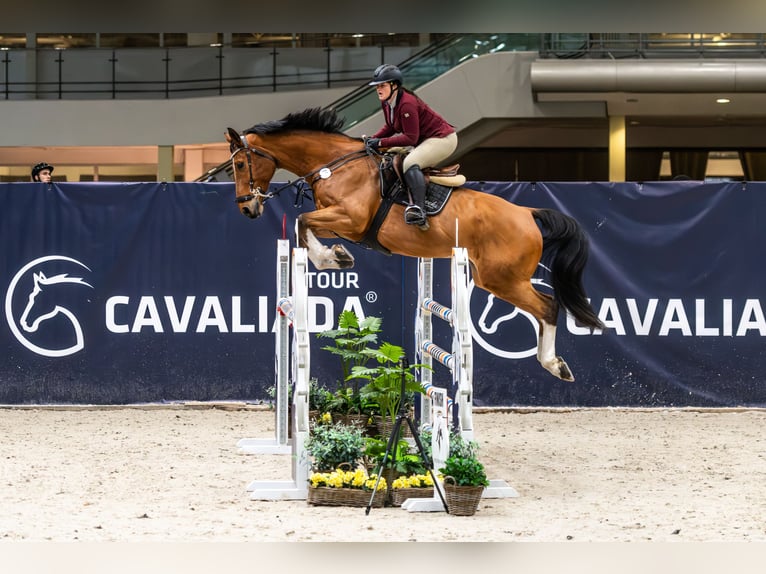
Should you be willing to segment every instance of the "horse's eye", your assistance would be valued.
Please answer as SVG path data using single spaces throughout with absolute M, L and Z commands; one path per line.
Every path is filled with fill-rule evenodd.
M 239 161 L 235 163 L 236 169 L 241 170 L 243 169 L 245 164 L 244 163 L 243 161 Z

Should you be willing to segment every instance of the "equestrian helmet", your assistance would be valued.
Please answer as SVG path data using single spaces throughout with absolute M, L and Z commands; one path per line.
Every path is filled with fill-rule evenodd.
M 375 69 L 372 80 L 368 85 L 373 86 L 388 82 L 393 82 L 399 85 L 403 84 L 403 75 L 397 66 L 388 64 L 382 64 Z
M 33 178 L 37 177 L 41 171 L 48 169 L 52 173 L 54 170 L 54 166 L 49 164 L 45 162 L 42 162 L 35 165 L 32 169 L 31 174 Z

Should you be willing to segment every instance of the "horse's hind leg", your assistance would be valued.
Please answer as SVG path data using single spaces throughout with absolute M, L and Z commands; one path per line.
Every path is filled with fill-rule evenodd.
M 538 343 L 537 356 L 538 360 L 543 367 L 554 375 L 566 381 L 574 381 L 574 377 L 566 362 L 561 357 L 556 355 L 555 349 L 556 325 L 548 323 L 544 320 L 540 320 L 540 331 L 538 339 Z
M 502 291 L 495 291 L 496 295 L 515 305 L 519 308 L 533 315 L 538 321 L 540 328 L 538 337 L 537 358 L 541 365 L 556 377 L 566 381 L 573 381 L 574 377 L 566 362 L 560 356 L 556 356 L 555 343 L 559 305 L 550 295 L 537 291 L 530 282 L 518 281 Z

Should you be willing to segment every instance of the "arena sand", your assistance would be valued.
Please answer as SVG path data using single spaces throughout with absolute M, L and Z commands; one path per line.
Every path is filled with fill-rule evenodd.
M 273 437 L 274 413 L 261 405 L 207 403 L 163 406 L 99 407 L 9 407 L 0 409 L 0 483 L 2 490 L 0 541 L 111 542 L 515 542 L 749 542 L 766 540 L 766 447 L 761 430 L 766 427 L 766 410 L 615 409 L 483 410 L 475 414 L 476 437 L 489 477 L 506 481 L 520 493 L 518 498 L 483 499 L 475 516 L 458 517 L 440 513 L 410 513 L 398 508 L 373 508 L 368 516 L 363 508 L 310 506 L 304 501 L 253 501 L 246 486 L 255 479 L 290 479 L 289 456 L 241 454 L 236 445 L 240 438 Z

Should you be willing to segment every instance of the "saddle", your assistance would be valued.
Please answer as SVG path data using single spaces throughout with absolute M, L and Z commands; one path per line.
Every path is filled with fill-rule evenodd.
M 410 205 L 408 190 L 403 177 L 402 166 L 404 155 L 400 153 L 387 153 L 382 156 L 379 168 L 380 190 L 382 201 L 365 235 L 358 244 L 387 255 L 391 255 L 390 251 L 379 243 L 377 239 L 378 232 L 393 204 Z M 435 168 L 424 168 L 423 173 L 426 180 L 426 188 L 425 209 L 428 216 L 436 215 L 444 208 L 454 188 L 462 186 L 466 181 L 465 176 L 458 174 L 459 164 L 439 169 Z
M 465 184 L 466 180 L 464 175 L 458 174 L 459 164 L 438 168 L 426 168 L 422 169 L 426 182 L 426 195 L 425 206 L 427 215 L 436 215 L 441 211 L 449 198 L 453 188 Z M 389 197 L 396 203 L 403 205 L 410 205 L 408 190 L 404 180 L 402 167 L 405 154 L 396 153 L 384 155 L 380 165 L 381 193 L 384 198 Z

